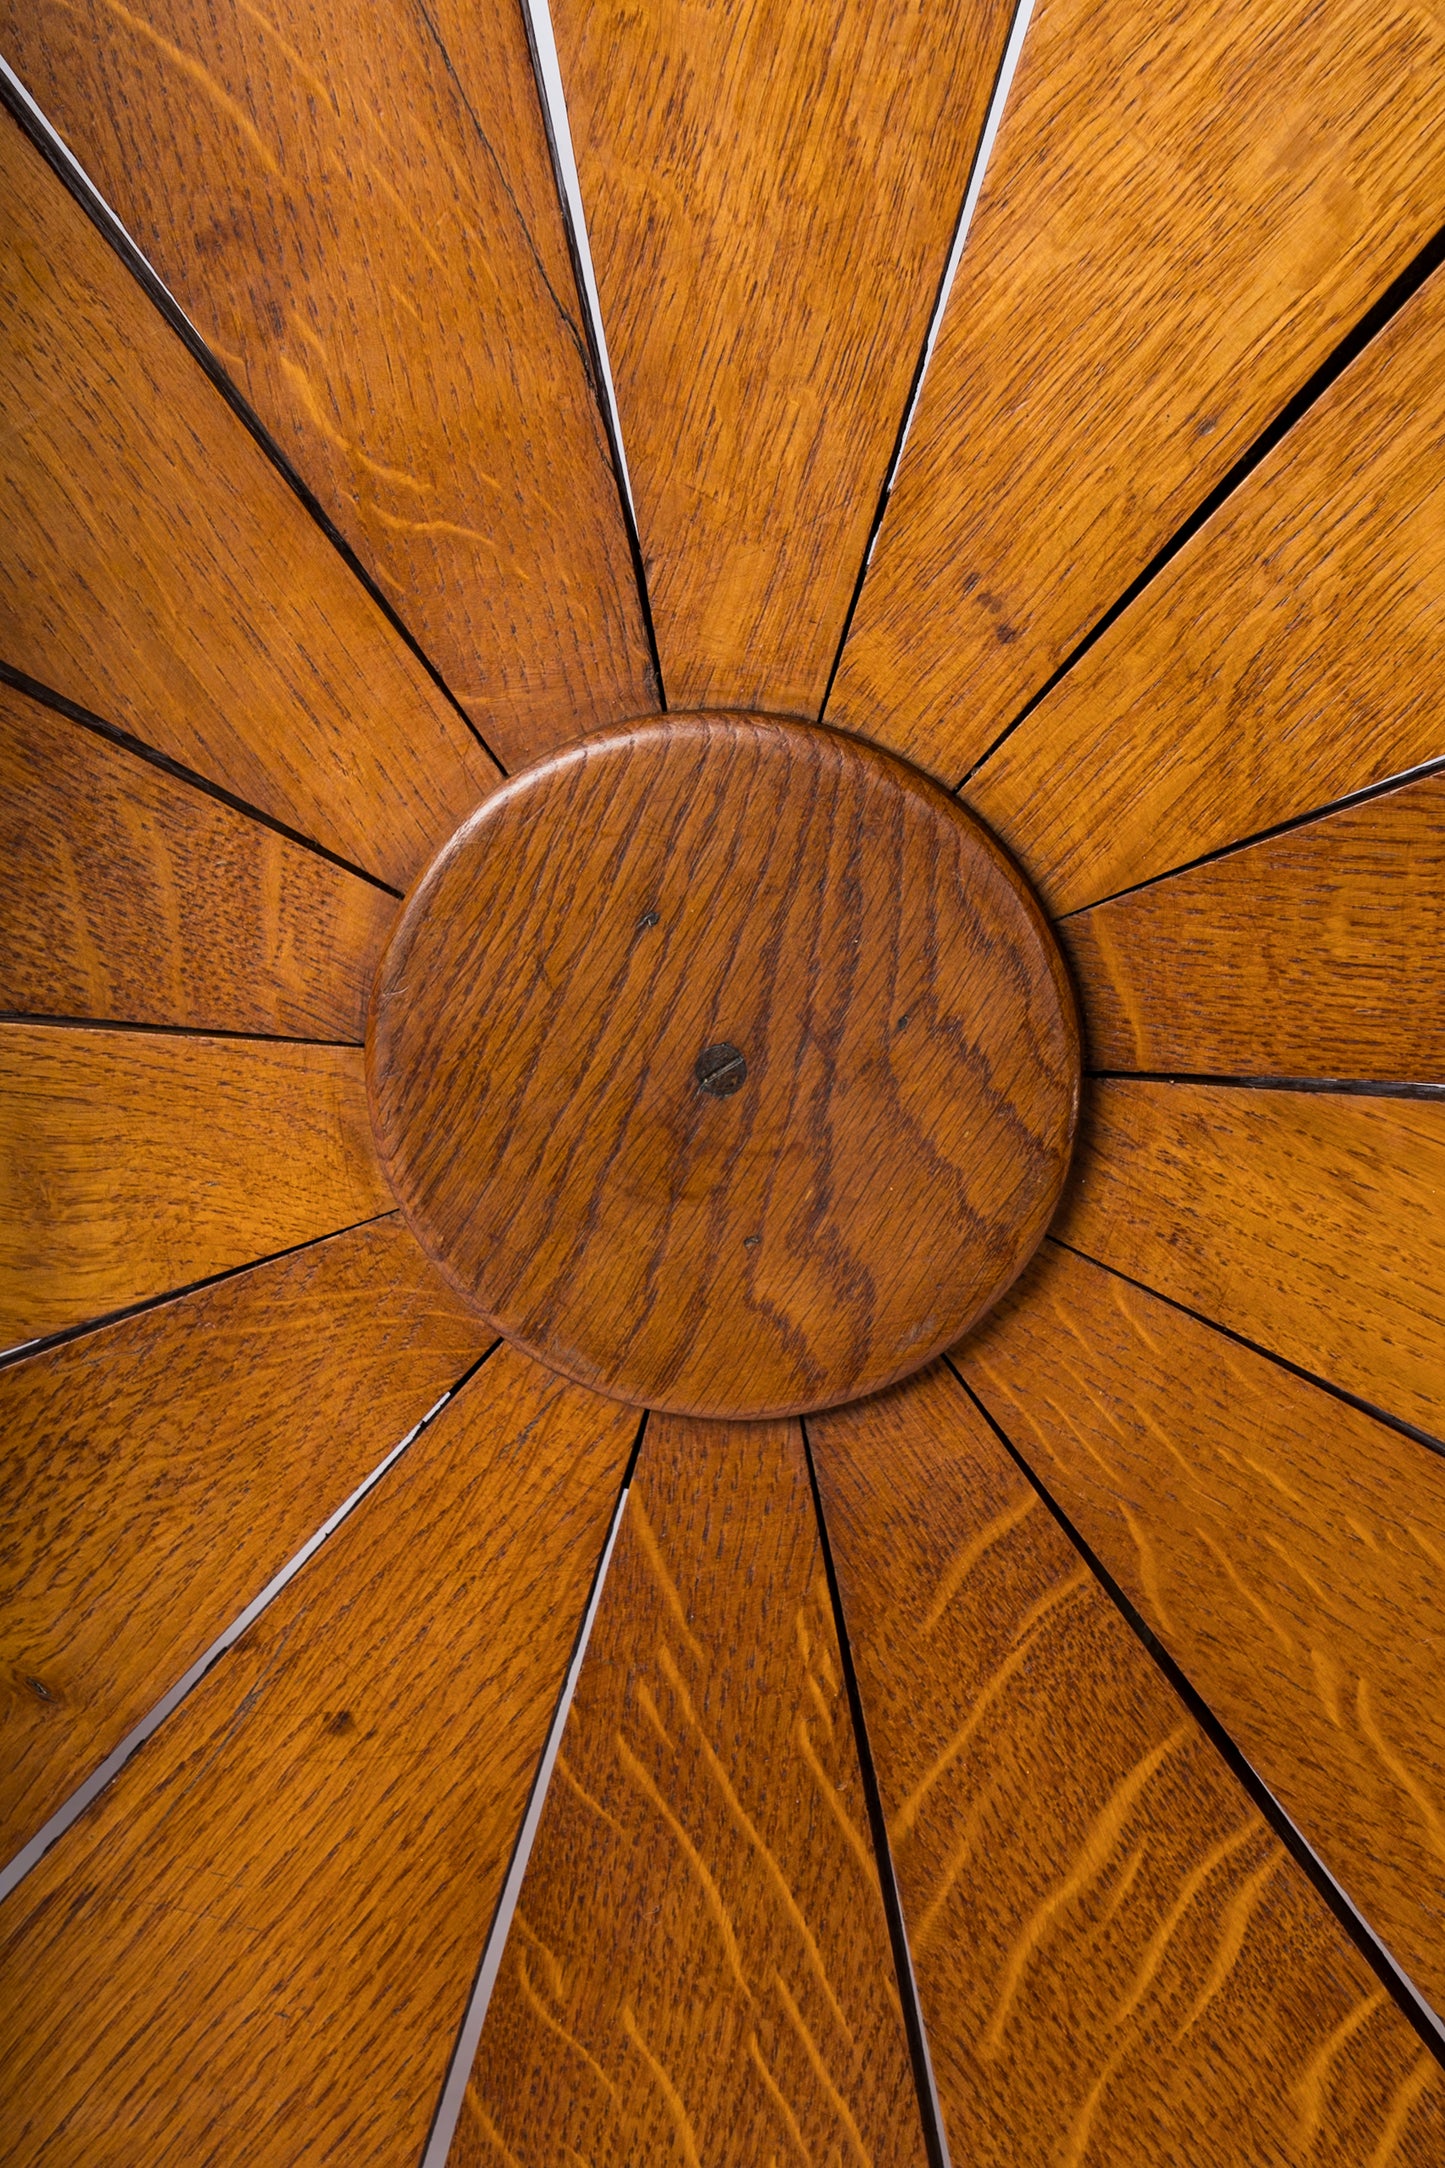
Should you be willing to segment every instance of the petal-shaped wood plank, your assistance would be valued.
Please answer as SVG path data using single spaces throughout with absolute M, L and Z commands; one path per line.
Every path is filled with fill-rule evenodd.
M 1104 1070 L 1445 1083 L 1445 773 L 1436 775 L 1089 909 L 1059 925 L 1082 996 L 1090 1061 Z
M 190 2168 L 201 2159 L 288 2168 L 329 2159 L 360 2168 L 419 2159 L 583 1610 L 638 1419 L 503 1348 L 491 1358 L 0 1909 L 0 2064 L 7 2072 L 7 2163 L 92 2168 Z
M 450 2155 L 451 2168 L 551 2168 L 583 2157 L 596 2168 L 674 2161 L 696 2168 L 755 2168 L 772 2160 L 923 2165 L 922 2135 L 801 1439 L 796 1424 L 723 1425 L 655 1415 L 650 1422 Z
M 1439 591 L 1445 567 L 1445 273 L 1436 273 L 967 785 L 966 799 L 1018 854 L 1051 910 L 1066 913 L 1440 756 L 1445 663 L 1439 632 Z
M 0 555 L 0 659 L 373 874 L 402 888 L 498 777 L 489 757 L 117 256 L 8 114 L 0 116 L 0 187 L 8 277 L 0 294 L 0 442 L 6 548 Z
M 1024 1281 L 956 1357 L 971 1385 L 1209 1704 L 1317 1853 L 1436 2008 L 1445 2012 L 1445 1698 L 1445 1459 L 1097 1267 L 1049 1244 Z
M 675 706 L 741 706 L 817 715 L 827 684 L 938 291 L 1012 12 L 1009 0 L 900 1 L 881 9 L 852 0 L 827 8 L 751 0 L 719 10 L 669 3 L 640 10 L 625 0 L 556 0 L 553 17 L 668 700 Z
M 1071 1191 L 1053 1229 L 1069 1245 L 1437 1438 L 1445 1437 L 1445 1109 L 1442 1101 L 1125 1080 L 1094 1085 Z
M 955 1380 L 938 1369 L 857 1406 L 808 1421 L 892 1841 L 939 2094 L 957 2159 L 999 2168 L 1151 2168 L 1163 2161 L 1215 2168 L 1266 2161 L 1429 2168 L 1445 2143 L 1445 2078 Z
M 0 1347 L 47 1335 L 387 1212 L 393 1201 L 373 1154 L 360 1048 L 79 1027 L 0 1023 Z
M 371 980 L 397 907 L 394 896 L 23 694 L 0 684 L 0 856 L 8 870 L 6 904 L 0 919 L 0 1008 L 16 1014 L 95 1018 L 224 1031 L 361 1041 Z
M 481 1354 L 490 1336 L 427 1263 L 398 1216 L 317 1244 L 0 1370 L 0 1424 L 7 1447 L 0 1483 L 0 1658 L 8 1684 L 0 1800 L 0 1862 L 9 1857 L 145 1714 Z
M 894 745 L 951 783 L 969 769 L 1436 229 L 1445 197 L 1445 27 L 1405 1 L 1208 0 L 1184 10 L 1169 0 L 1042 0 L 1031 22 L 975 217 L 828 710 L 829 719 Z
M 0 35 L 13 64 L 502 761 L 514 766 L 586 729 L 657 705 L 628 536 L 594 386 L 521 10 L 514 0 L 401 8 L 291 0 L 264 9 L 154 0 L 126 9 L 98 0 L 0 0 Z

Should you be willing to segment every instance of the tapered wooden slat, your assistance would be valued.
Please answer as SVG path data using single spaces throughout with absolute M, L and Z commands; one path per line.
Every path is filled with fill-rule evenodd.
M 1049 1244 L 1020 1287 L 958 1353 L 964 1375 L 1211 1706 L 1317 1853 L 1436 2008 L 1445 2007 L 1445 1700 L 1445 1460 L 1089 1263 Z
M 375 1216 L 394 1203 L 372 1153 L 361 1048 L 4 1023 L 0 1028 L 0 1347 L 57 1331 Z
M 808 1422 L 891 1837 L 936 2078 L 955 2160 L 1010 2167 L 1147 2168 L 1168 2160 L 1219 2168 L 1264 2161 L 1427 2168 L 1445 2144 L 1445 2078 L 954 1379 L 934 1370 L 880 1397 Z
M 1107 1069 L 1423 1082 L 1445 1082 L 1445 774 L 1417 783 L 1083 912 L 1060 927 L 1082 993 L 1090 1060 Z
M 513 0 L 403 8 L 293 0 L 267 11 L 155 0 L 124 10 L 97 0 L 4 0 L 0 42 L 38 100 L 504 763 L 514 766 L 588 728 L 657 705 L 620 497 L 596 398 L 520 5 Z
M 8 2074 L 7 2162 L 110 2168 L 244 2160 L 268 2168 L 332 2159 L 357 2167 L 418 2161 L 602 1544 L 637 1418 L 503 1349 L 494 1355 L 0 1909 L 0 2060 Z
M 1445 1433 L 1445 1229 L 1438 1206 L 1445 1175 L 1445 1102 L 1113 1080 L 1095 1086 L 1073 1183 L 1054 1230 L 1068 1244 L 1436 1437 Z
M 0 116 L 0 180 L 7 276 L 0 302 L 5 548 L 0 555 L 0 659 L 368 871 L 402 888 L 496 779 L 496 767 L 128 271 L 8 115 Z
M 721 1425 L 657 1416 L 650 1423 L 450 2155 L 452 2168 L 549 2168 L 581 2158 L 599 2168 L 672 2161 L 721 2168 L 798 2160 L 924 2164 L 922 2137 L 802 1445 L 796 1424 Z
M 1211 0 L 1199 7 L 1042 0 L 1031 21 L 972 229 L 829 708 L 829 718 L 895 745 L 953 783 L 979 758 L 1433 233 L 1445 203 L 1445 29 L 1407 3 Z M 1408 422 L 1403 393 L 1391 410 Z
M 360 1041 L 372 976 L 397 906 L 393 897 L 9 687 L 0 686 L 0 855 L 7 869 L 5 909 L 0 918 L 0 1008 L 22 1014 L 101 1018 L 193 1028 Z
M 0 1482 L 0 1648 L 11 1685 L 0 1790 L 0 1862 L 14 1853 L 486 1348 L 486 1328 L 446 1288 L 395 1215 L 0 1370 L 0 1427 L 7 1447 Z
M 1012 10 L 1005 0 L 966 0 L 942 9 L 913 0 L 880 11 L 851 0 L 825 10 L 757 0 L 721 10 L 563 0 L 552 11 L 668 699 L 673 706 L 752 706 L 815 716 L 823 697 L 940 283 Z

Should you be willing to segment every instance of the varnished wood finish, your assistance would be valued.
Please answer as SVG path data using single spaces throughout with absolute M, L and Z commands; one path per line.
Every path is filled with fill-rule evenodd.
M 651 1420 L 451 2152 L 449 2168 L 549 2168 L 581 2158 L 598 2168 L 678 2161 L 694 2168 L 759 2168 L 799 2160 L 925 2168 L 921 2130 L 802 1445 L 796 1425 L 715 1426 L 672 1417 Z
M 1125 1081 L 1095 1085 L 1072 1188 L 1055 1230 L 1068 1244 L 1436 1437 L 1445 1436 L 1445 1227 L 1438 1204 L 1445 1178 L 1445 1102 Z
M 40 1025 L 0 1024 L 0 1347 L 54 1332 L 383 1213 L 393 1202 L 371 1147 L 360 1049 Z
M 1445 28 L 1407 3 L 1210 0 L 1183 10 L 1165 0 L 1041 0 L 1031 21 L 978 208 L 827 714 L 896 747 L 953 783 L 970 768 L 1439 225 L 1445 192 Z M 1054 771 L 1047 790 L 1107 842 L 1111 820 Z M 1408 394 L 1390 400 L 1402 475 L 1409 470 Z
M 894 1852 L 932 2058 L 955 2160 L 1011 2168 L 1153 2168 L 1164 2161 L 1219 2168 L 1266 2161 L 1429 2168 L 1445 2146 L 1445 2079 L 956 1382 L 938 1370 L 809 1426 Z
M 402 888 L 495 780 L 497 769 L 106 242 L 7 114 L 0 116 L 0 181 L 7 274 L 0 305 L 0 406 L 6 422 L 3 444 L 5 547 L 0 554 L 0 659 L 375 875 Z
M 0 1910 L 0 2066 L 7 2070 L 7 2167 L 138 2168 L 240 2160 L 275 2168 L 332 2158 L 357 2168 L 418 2161 L 582 1612 L 637 1420 L 504 1349 L 492 1357 Z
M 6 868 L 6 900 L 0 916 L 0 1008 L 19 1014 L 89 1017 L 203 1029 L 360 1041 L 374 969 L 397 909 L 393 897 L 23 695 L 0 685 L 0 857 Z
M 1063 966 L 1036 906 L 1011 866 L 953 800 L 888 756 L 817 727 L 737 715 L 676 717 L 590 741 L 506 785 L 445 850 L 408 903 L 379 975 L 367 1063 L 377 1137 L 396 1191 L 424 1247 L 498 1326 L 560 1371 L 629 1400 L 706 1414 L 765 1415 L 841 1400 L 915 1368 L 958 1335 L 1032 1254 L 1058 1196 L 1073 1130 L 1078 1036 Z M 719 1044 L 742 1052 L 747 1077 L 729 1097 L 701 1089 L 695 1064 Z
M 6 1700 L 0 1802 L 0 1862 L 15 1852 L 485 1349 L 486 1331 L 439 1279 L 395 1215 L 0 1370 L 0 1428 L 7 1444 L 0 1486 L 0 1655 Z
M 1445 1700 L 1445 1460 L 1089 1263 L 1049 1244 L 1021 1284 L 957 1355 L 964 1374 L 1368 1920 L 1437 2010 L 1445 2005 Z
M 1006 0 L 965 0 L 939 9 L 911 0 L 880 10 L 852 0 L 824 9 L 752 0 L 720 10 L 562 0 L 553 17 L 668 697 L 673 706 L 749 706 L 818 714 L 933 308 L 1012 11 Z

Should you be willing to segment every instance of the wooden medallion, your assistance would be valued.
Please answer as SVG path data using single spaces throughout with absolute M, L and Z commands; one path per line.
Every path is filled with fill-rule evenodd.
M 1075 1124 L 1080 1056 L 1073 998 L 1059 953 L 1029 889 L 983 828 L 946 793 L 889 754 L 828 729 L 751 714 L 673 715 L 589 739 L 512 779 L 484 803 L 436 858 L 411 895 L 380 967 L 367 1046 L 373 1118 L 383 1160 L 418 1239 L 452 1281 L 499 1329 L 559 1372 L 629 1402 L 703 1415 L 761 1417 L 838 1404 L 911 1372 L 954 1341 L 1010 1284 L 1039 1241 L 1060 1194 Z

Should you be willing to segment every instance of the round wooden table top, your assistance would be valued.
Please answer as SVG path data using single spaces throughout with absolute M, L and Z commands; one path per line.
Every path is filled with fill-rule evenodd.
M 1080 1044 L 1071 989 L 1044 917 L 1016 868 L 955 799 L 890 754 L 829 729 L 750 713 L 657 718 L 589 739 L 507 781 L 451 839 L 409 897 L 379 972 L 367 1048 L 373 1119 L 384 1161 L 413 1232 L 444 1273 L 503 1333 L 558 1371 L 629 1403 L 740 1418 L 808 1411 L 876 1391 L 946 1349 L 1009 1285 L 1041 1239 L 1065 1177 L 1077 1111 Z

